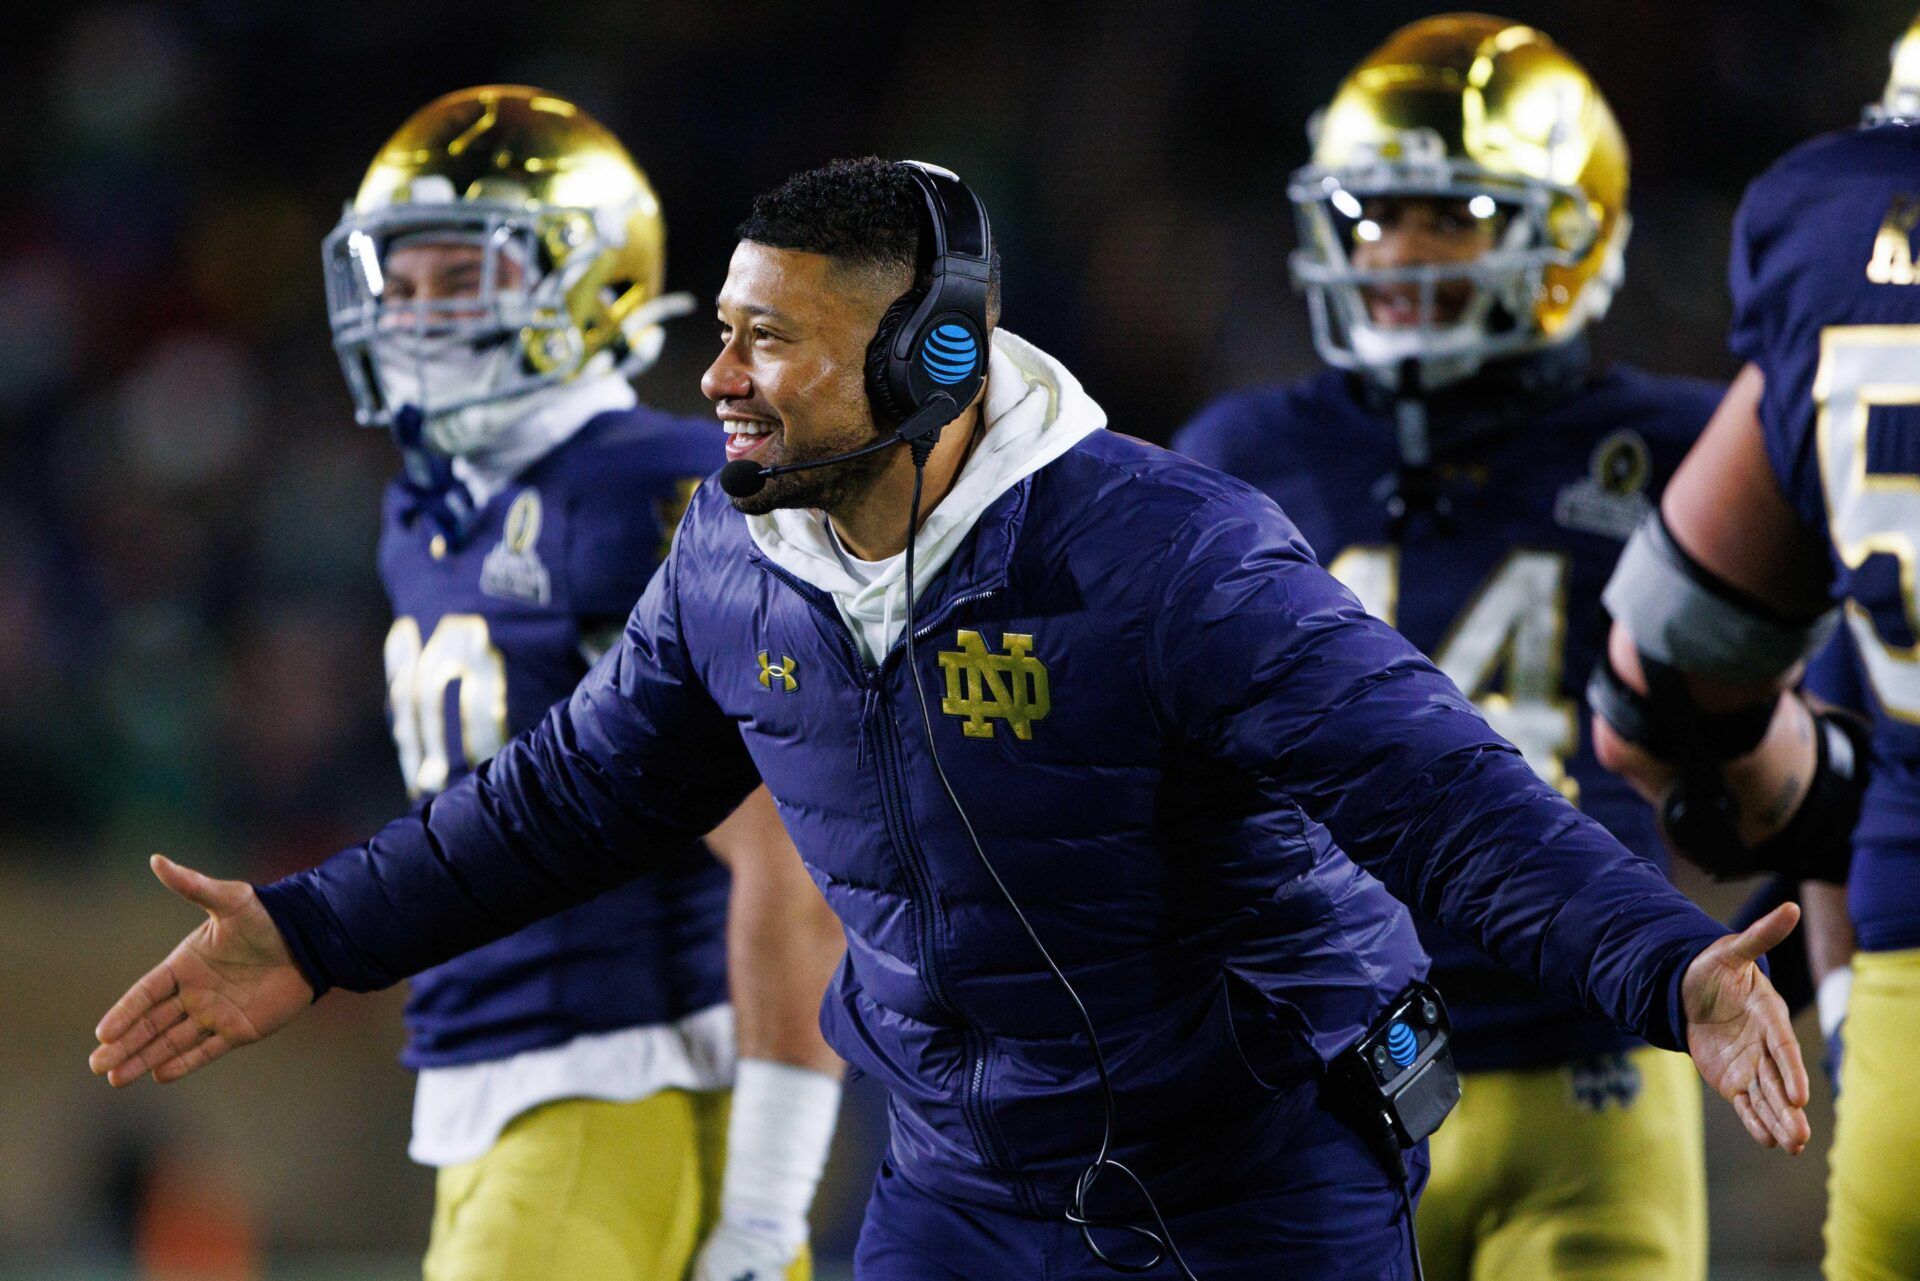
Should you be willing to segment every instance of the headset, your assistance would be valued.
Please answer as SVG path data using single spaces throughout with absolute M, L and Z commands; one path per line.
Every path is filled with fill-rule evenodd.
M 984 384 L 987 365 L 987 310 L 993 251 L 989 219 L 979 197 L 951 171 L 915 160 L 899 164 L 923 197 L 926 215 L 921 250 L 927 278 L 896 299 L 883 314 L 865 357 L 865 385 L 873 416 L 886 430 L 880 439 L 857 449 L 808 462 L 767 467 L 744 458 L 725 465 L 719 474 L 722 490 L 733 497 L 751 497 L 775 475 L 846 461 L 906 443 L 915 468 L 904 556 L 906 664 L 913 681 L 930 758 L 976 856 L 1045 965 L 1073 1003 L 1090 1046 L 1102 1094 L 1104 1126 L 1097 1154 L 1077 1181 L 1067 1220 L 1077 1226 L 1094 1257 L 1119 1273 L 1145 1273 L 1170 1258 L 1184 1281 L 1198 1281 L 1174 1244 L 1162 1214 L 1137 1174 L 1110 1156 L 1116 1121 L 1115 1097 L 1104 1052 L 1084 1002 L 1040 938 L 987 855 L 941 763 L 915 648 L 914 537 L 919 527 L 925 466 L 944 426 L 970 405 Z M 1143 1200 L 1155 1226 L 1091 1214 L 1086 1203 L 1097 1181 L 1109 1172 L 1131 1184 Z M 1095 1228 L 1122 1231 L 1151 1245 L 1152 1255 L 1142 1262 L 1112 1258 L 1093 1237 Z
M 875 453 L 899 443 L 908 444 L 916 469 L 924 468 L 944 426 L 970 405 L 984 384 L 987 366 L 987 311 L 993 253 L 989 220 L 979 197 L 950 170 L 909 160 L 898 167 L 914 181 L 926 210 L 921 254 L 928 279 L 897 298 L 884 313 L 865 355 L 865 389 L 874 416 L 886 434 L 861 448 L 805 462 L 768 467 L 741 458 L 720 469 L 720 487 L 734 498 L 758 493 L 773 476 L 830 465 Z

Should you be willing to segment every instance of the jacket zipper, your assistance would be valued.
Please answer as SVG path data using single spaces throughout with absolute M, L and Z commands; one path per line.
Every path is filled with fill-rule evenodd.
M 967 1083 L 963 1093 L 962 1110 L 975 1145 L 999 1171 L 1012 1177 L 1017 1195 L 1029 1212 L 1040 1213 L 1040 1200 L 1027 1175 L 1015 1171 L 1010 1156 L 994 1136 L 986 1112 L 984 1096 L 989 1038 L 959 1010 L 946 985 L 940 961 L 935 919 L 938 911 L 931 875 L 906 823 L 898 759 L 897 728 L 891 716 L 886 716 L 873 734 L 888 836 L 923 909 L 915 912 L 917 941 L 923 962 L 923 980 L 931 1000 L 960 1026 L 967 1048 Z M 794 589 L 841 637 L 852 669 L 862 688 L 859 758 L 864 761 L 869 715 L 880 707 L 886 668 L 905 652 L 904 637 L 889 650 L 878 668 L 866 665 L 844 621 L 787 571 L 769 561 L 762 561 L 768 571 Z M 998 587 L 971 592 L 946 603 L 935 619 L 914 630 L 915 644 L 936 629 L 955 609 L 998 593 Z
M 1030 1214 L 1043 1215 L 1045 1211 L 1037 1191 L 1028 1175 L 1018 1172 L 993 1123 L 985 1099 L 987 1069 L 992 1045 L 985 1031 L 960 1014 L 944 991 L 938 997 L 962 1023 L 969 1046 L 969 1064 L 965 1101 L 970 1128 L 982 1151 L 1012 1180 L 1016 1194 Z M 1000 594 L 1001 588 L 996 586 L 965 593 L 946 602 L 931 619 L 913 628 L 913 639 L 916 645 L 936 632 L 959 609 Z M 883 658 L 878 674 L 882 679 L 890 666 L 905 659 L 906 647 L 904 635 Z M 931 883 L 931 878 L 906 826 L 902 809 L 902 840 Z M 890 736 L 898 731 L 890 717 L 886 720 L 886 731 Z M 916 697 L 914 711 L 919 712 Z

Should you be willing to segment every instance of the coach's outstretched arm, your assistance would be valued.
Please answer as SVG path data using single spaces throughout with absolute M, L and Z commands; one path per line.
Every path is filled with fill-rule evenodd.
M 1661 1047 L 1690 1052 L 1706 1080 L 1735 1104 L 1754 1139 L 1798 1151 L 1808 1139 L 1806 1076 L 1785 1008 L 1756 962 L 1792 929 L 1798 910 L 1787 904 L 1739 936 L 1731 935 L 1671 886 L 1649 862 L 1633 854 L 1541 780 L 1444 676 L 1317 565 L 1280 509 L 1227 496 L 1199 508 L 1170 543 L 1160 586 L 1165 601 L 1154 646 L 1165 714 L 1198 751 L 1274 781 L 1401 899 L 1469 940 L 1541 988 L 1582 1004 Z
M 377 990 L 611 888 L 672 857 L 724 820 L 759 782 L 734 726 L 714 706 L 686 660 L 677 618 L 675 555 L 644 594 L 622 637 L 546 720 L 417 812 L 314 868 L 261 888 L 209 878 L 157 858 L 154 869 L 168 887 L 208 911 L 210 918 L 122 997 L 100 1022 L 90 1066 L 119 1087 L 150 1071 L 162 1082 L 178 1079 L 228 1051 L 273 1032 L 328 987 Z

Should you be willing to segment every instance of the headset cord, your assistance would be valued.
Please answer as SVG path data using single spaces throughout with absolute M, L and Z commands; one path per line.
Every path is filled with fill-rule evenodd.
M 1103 1132 L 1097 1156 L 1078 1179 L 1067 1220 L 1077 1226 L 1087 1247 L 1098 1261 L 1117 1272 L 1137 1275 L 1157 1268 L 1163 1260 L 1171 1259 L 1183 1281 L 1199 1281 L 1177 1249 L 1162 1213 L 1142 1181 L 1130 1168 L 1109 1156 L 1115 1132 L 1116 1104 L 1109 1069 L 1091 1018 L 1080 996 L 1040 939 L 987 855 L 961 802 L 945 773 L 938 754 L 930 712 L 917 663 L 915 640 L 914 545 L 918 527 L 925 465 L 934 442 L 926 438 L 910 442 L 914 479 L 904 557 L 906 658 L 918 701 L 929 754 L 939 781 L 962 824 L 975 855 L 1016 918 L 1031 944 L 1072 1002 L 1090 1044 L 1102 1095 Z M 1138 1224 L 1094 1219 L 1087 1211 L 1087 1199 L 1101 1174 L 1110 1169 L 1138 1189 L 1158 1230 Z M 1092 1237 L 1095 1227 L 1125 1231 L 1150 1243 L 1154 1253 L 1145 1262 L 1133 1263 L 1109 1257 Z

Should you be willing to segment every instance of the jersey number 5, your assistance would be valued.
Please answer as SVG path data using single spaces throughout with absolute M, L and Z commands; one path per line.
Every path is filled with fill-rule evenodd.
M 1513 549 L 1474 594 L 1432 656 L 1437 667 L 1469 696 L 1495 730 L 1515 745 L 1538 775 L 1576 804 L 1579 798 L 1578 782 L 1565 771 L 1565 759 L 1578 748 L 1579 723 L 1576 703 L 1561 689 L 1570 565 L 1566 554 L 1534 549 Z M 1396 624 L 1400 573 L 1398 548 L 1368 543 L 1347 548 L 1331 564 L 1328 571 L 1354 592 L 1368 612 L 1390 624 Z
M 1831 540 L 1847 570 L 1856 572 L 1876 552 L 1897 560 L 1902 608 L 1911 634 L 1920 637 L 1920 615 L 1915 601 L 1916 537 L 1920 537 L 1920 474 L 1867 471 L 1870 410 L 1875 406 L 1920 405 L 1920 326 L 1912 325 L 1829 326 L 1821 332 L 1821 357 L 1811 392 L 1818 408 L 1817 445 Z M 1881 636 L 1866 608 L 1850 594 L 1845 603 L 1846 618 L 1877 700 L 1890 715 L 1907 723 L 1920 723 L 1920 645 L 1891 644 Z M 1914 457 L 1911 442 L 1903 442 L 1902 457 Z
M 450 614 L 443 616 L 423 646 L 418 620 L 404 615 L 396 619 L 387 635 L 384 651 L 392 731 L 410 798 L 437 793 L 447 786 L 454 757 L 450 755 L 447 706 L 449 692 L 457 681 L 458 763 L 463 770 L 489 758 L 505 744 L 507 719 L 505 663 L 500 651 L 492 644 L 486 619 L 478 614 Z

